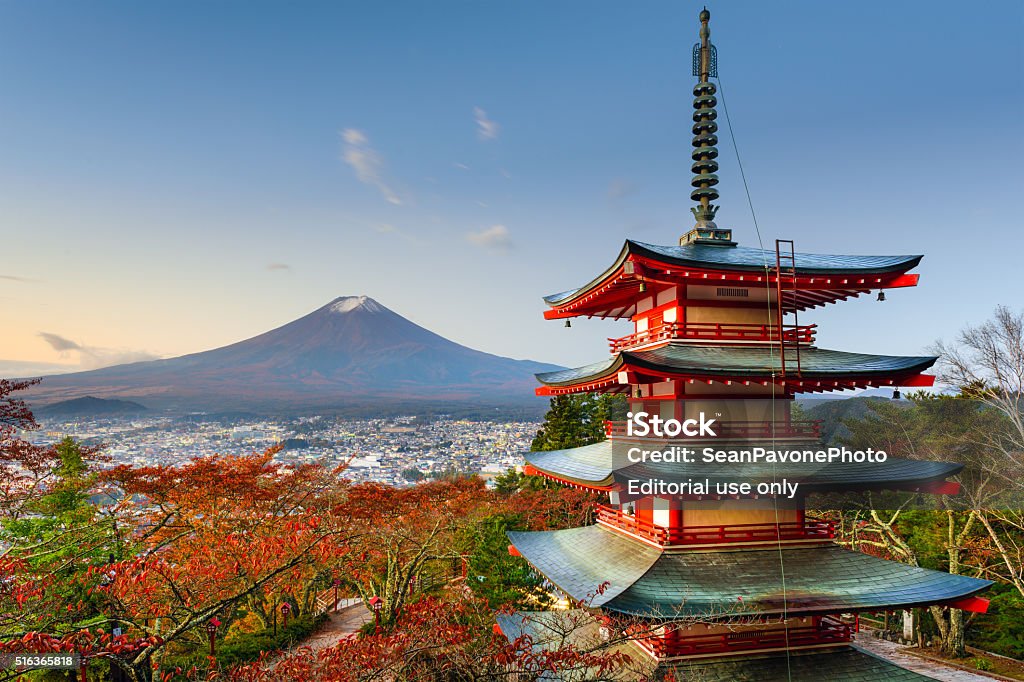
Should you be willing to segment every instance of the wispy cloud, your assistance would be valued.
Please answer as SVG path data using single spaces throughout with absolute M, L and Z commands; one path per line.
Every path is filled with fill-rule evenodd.
M 57 334 L 46 332 L 39 332 L 38 335 L 54 350 L 61 353 L 62 357 L 70 353 L 78 353 L 79 369 L 94 369 L 114 365 L 158 359 L 160 356 L 144 351 L 139 351 L 124 349 L 114 349 L 85 345 Z
M 503 225 L 498 224 L 476 232 L 470 232 L 466 234 L 467 240 L 474 244 L 483 248 L 495 251 L 506 251 L 511 249 L 513 245 L 507 227 Z
M 397 228 L 393 225 L 385 223 L 381 223 L 373 226 L 373 228 L 376 232 L 384 234 L 389 233 L 393 233 L 397 231 Z
M 271 271 L 290 271 L 291 267 L 289 264 L 277 262 L 273 262 L 266 266 L 266 270 Z
M 349 127 L 341 132 L 343 147 L 342 159 L 354 170 L 359 181 L 363 183 L 377 188 L 387 202 L 396 205 L 401 205 L 402 201 L 398 195 L 385 181 L 382 173 L 384 165 L 383 158 L 370 144 L 368 137 L 363 132 Z
M 30 283 L 38 281 L 34 279 L 20 276 L 0 274 L 0 280 L 12 281 L 22 283 Z
M 495 121 L 489 118 L 485 110 L 479 107 L 474 107 L 473 111 L 475 120 L 478 127 L 477 131 L 479 139 L 488 140 L 497 138 L 501 126 Z
M 81 350 L 81 345 L 74 341 L 53 333 L 43 332 L 39 332 L 39 336 L 56 351 L 61 352 L 76 350 Z

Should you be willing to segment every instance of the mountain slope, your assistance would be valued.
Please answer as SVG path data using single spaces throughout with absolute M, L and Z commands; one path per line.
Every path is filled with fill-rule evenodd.
M 351 408 L 360 406 L 471 403 L 489 406 L 535 404 L 533 373 L 552 370 L 552 365 L 495 356 L 459 345 L 409 321 L 367 296 L 338 298 L 310 314 L 271 331 L 225 347 L 170 359 L 133 363 L 90 371 L 49 377 L 28 396 L 34 405 L 89 395 L 101 397 L 144 398 L 149 406 L 193 410 L 285 410 L 315 408 Z
M 35 411 L 35 416 L 41 419 L 62 419 L 108 417 L 118 417 L 138 415 L 147 411 L 146 407 L 135 402 L 115 399 L 103 399 L 92 396 L 84 396 L 47 405 Z

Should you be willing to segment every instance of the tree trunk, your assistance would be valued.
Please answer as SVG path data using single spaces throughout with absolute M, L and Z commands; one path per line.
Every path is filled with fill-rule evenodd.
M 943 639 L 940 650 L 943 654 L 956 658 L 962 658 L 967 656 L 965 640 L 964 623 L 963 611 L 959 609 L 949 609 L 949 627 L 947 636 Z

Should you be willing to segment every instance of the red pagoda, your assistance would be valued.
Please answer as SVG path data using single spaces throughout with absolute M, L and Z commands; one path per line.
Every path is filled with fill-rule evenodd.
M 694 46 L 693 191 L 695 226 L 673 246 L 627 241 L 611 266 L 584 286 L 546 297 L 546 318 L 600 317 L 633 321 L 634 332 L 610 341 L 611 357 L 593 364 L 538 375 L 541 396 L 597 392 L 625 394 L 631 411 L 679 421 L 715 415 L 715 436 L 656 438 L 629 435 L 624 423 L 609 423 L 607 441 L 584 447 L 526 454 L 526 473 L 606 494 L 595 525 L 559 531 L 509 533 L 511 553 L 522 558 L 594 625 L 590 632 L 608 634 L 624 622 L 631 658 L 647 661 L 648 677 L 709 680 L 928 680 L 854 647 L 856 614 L 937 605 L 983 612 L 988 602 L 977 596 L 990 582 L 887 561 L 838 546 L 832 524 L 805 515 L 808 494 L 850 491 L 905 491 L 955 495 L 960 485 L 949 480 L 962 466 L 948 462 L 898 460 L 807 464 L 754 463 L 738 468 L 735 464 L 638 461 L 632 454 L 680 445 L 692 449 L 821 448 L 817 423 L 791 420 L 791 401 L 796 395 L 853 388 L 930 386 L 933 378 L 924 373 L 937 358 L 871 355 L 818 348 L 815 325 L 799 325 L 797 313 L 871 292 L 917 285 L 920 255 L 864 256 L 795 253 L 790 242 L 778 241 L 774 250 L 738 246 L 730 230 L 716 226 L 717 198 L 716 51 L 709 39 L 709 11 L 700 12 L 700 42 Z M 509 639 L 528 633 L 540 647 L 551 644 L 555 611 L 500 615 L 498 626 Z M 718 485 L 738 475 L 754 484 L 751 491 L 722 494 Z M 660 481 L 671 493 L 638 490 L 637 481 Z M 790 497 L 771 485 L 785 480 L 800 484 Z

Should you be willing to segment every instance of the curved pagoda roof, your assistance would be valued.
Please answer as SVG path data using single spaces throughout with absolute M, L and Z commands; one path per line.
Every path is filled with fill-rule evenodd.
M 801 349 L 801 373 L 799 377 L 781 377 L 782 367 L 778 349 L 769 347 L 723 346 L 700 346 L 692 344 L 669 343 L 663 346 L 646 350 L 620 352 L 607 360 L 580 367 L 537 374 L 536 378 L 544 385 L 536 390 L 538 395 L 555 395 L 568 393 L 621 390 L 623 386 L 619 380 L 619 372 L 631 372 L 630 383 L 660 382 L 668 378 L 680 379 L 770 382 L 785 386 L 787 392 L 812 392 L 871 386 L 930 386 L 933 378 L 920 375 L 938 359 L 934 356 L 892 356 L 855 353 L 810 347 Z
M 818 682 L 823 679 L 855 681 L 930 682 L 933 678 L 908 670 L 854 646 L 821 650 L 795 651 L 704 660 L 669 662 L 661 665 L 651 679 L 664 679 L 668 671 L 672 671 L 676 679 L 692 679 L 708 682 Z
M 963 464 L 926 460 L 911 460 L 889 457 L 884 463 L 834 463 L 811 466 L 807 464 L 745 464 L 740 470 L 744 480 L 771 480 L 782 478 L 800 483 L 800 490 L 808 492 L 875 490 L 896 490 L 930 492 L 942 492 L 947 478 L 961 472 Z M 711 482 L 736 480 L 737 464 L 636 463 L 616 469 L 613 448 L 620 447 L 623 452 L 627 446 L 606 441 L 571 449 L 525 453 L 527 465 L 540 474 L 557 481 L 592 489 L 605 490 L 623 487 L 626 481 L 655 479 L 670 482 L 684 482 L 692 478 L 708 478 Z
M 743 655 L 657 662 L 653 660 L 632 641 L 615 642 L 611 649 L 625 653 L 635 662 L 647 665 L 646 679 L 665 679 L 670 671 L 678 679 L 692 679 L 706 682 L 821 682 L 823 671 L 829 671 L 829 679 L 902 682 L 924 682 L 933 679 L 900 667 L 855 646 L 842 646 L 819 649 L 764 653 L 748 652 Z M 529 637 L 535 651 L 553 650 L 572 645 L 580 650 L 591 650 L 601 645 L 598 620 L 586 610 L 574 609 L 565 611 L 520 612 L 496 615 L 497 626 L 510 642 L 524 636 Z M 560 679 L 557 673 L 542 675 L 541 679 Z
M 596 525 L 559 531 L 509 532 L 508 536 L 519 553 L 554 585 L 577 602 L 630 616 L 664 619 L 692 617 L 731 617 L 777 615 L 807 615 L 905 608 L 960 601 L 988 588 L 990 581 L 905 565 L 828 544 L 805 547 L 666 553 Z
M 636 300 L 641 297 L 640 286 L 641 280 L 653 284 L 716 284 L 730 286 L 774 286 L 775 251 L 746 247 L 699 244 L 657 245 L 627 240 L 615 261 L 608 269 L 583 286 L 544 297 L 551 309 L 544 314 L 549 319 L 577 316 L 628 317 L 636 313 Z M 843 255 L 796 253 L 795 259 L 796 292 L 786 292 L 786 309 L 801 310 L 859 295 L 875 289 L 915 286 L 919 276 L 905 274 L 920 263 L 922 255 Z

